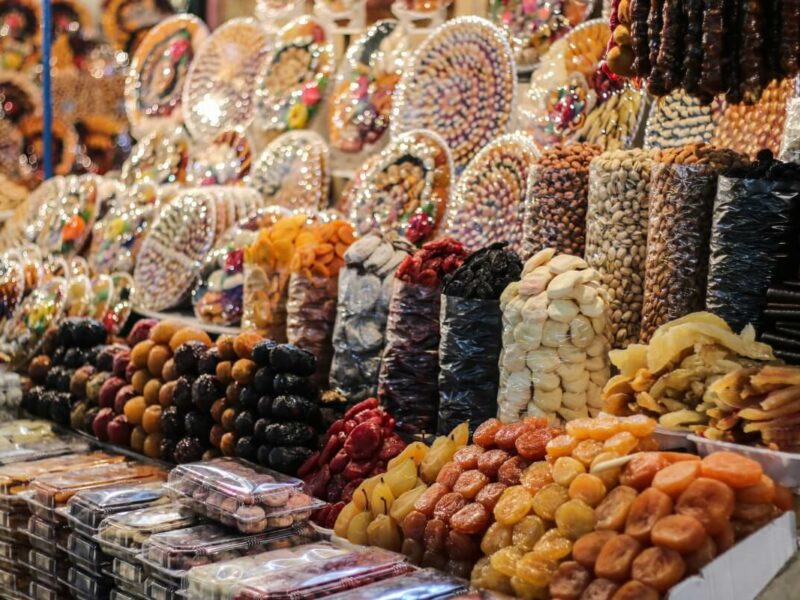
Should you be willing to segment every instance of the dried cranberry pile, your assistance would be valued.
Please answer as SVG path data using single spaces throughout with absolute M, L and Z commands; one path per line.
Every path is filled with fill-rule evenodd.
M 445 275 L 454 271 L 462 264 L 467 254 L 463 245 L 458 241 L 451 238 L 444 238 L 425 244 L 421 249 L 411 256 L 406 258 L 397 270 L 396 277 L 405 282 L 430 287 L 438 286 Z

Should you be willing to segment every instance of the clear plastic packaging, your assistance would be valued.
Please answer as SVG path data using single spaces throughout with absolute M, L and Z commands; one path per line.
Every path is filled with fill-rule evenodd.
M 240 556 L 251 555 L 282 548 L 291 547 L 312 542 L 316 537 L 313 529 L 308 525 L 301 525 L 260 534 L 241 535 L 217 524 L 209 524 L 152 535 L 144 545 L 140 559 L 143 563 L 163 577 L 179 580 L 193 567 L 235 559 Z
M 88 536 L 96 534 L 97 530 L 103 519 L 113 514 L 135 510 L 169 502 L 169 498 L 165 487 L 160 482 L 151 484 L 133 485 L 82 491 L 74 495 L 67 503 L 67 518 L 73 530 Z
M 35 461 L 47 458 L 61 456 L 67 454 L 85 452 L 90 448 L 85 442 L 71 439 L 67 440 L 56 438 L 47 438 L 37 442 L 28 442 L 16 443 L 6 446 L 0 445 L 0 465 Z
M 336 321 L 332 341 L 334 352 L 330 375 L 330 385 L 345 395 L 350 402 L 357 402 L 377 395 L 378 377 L 390 302 L 395 283 L 395 270 L 412 251 L 413 247 L 403 239 L 384 238 L 373 234 L 359 239 L 344 254 L 346 265 L 339 275 L 339 286 Z
M 644 139 L 644 148 L 674 148 L 693 143 L 709 143 L 714 133 L 714 123 L 711 105 L 702 103 L 700 99 L 690 95 L 682 89 L 678 89 L 666 96 L 655 99 L 649 112 Z
M 415 569 L 403 555 L 377 548 L 369 548 L 339 557 L 318 561 L 308 566 L 292 568 L 278 573 L 272 573 L 245 581 L 236 587 L 232 596 L 232 600 L 272 600 L 287 599 L 298 600 L 315 598 L 359 587 L 373 582 L 407 573 Z
M 21 262 L 14 257 L 10 256 L 4 254 L 0 260 L 0 324 L 4 323 L 6 319 L 12 315 L 21 301 L 25 290 L 25 280 L 24 271 Z
M 20 505 L 9 509 L 6 508 L 0 509 L 0 539 L 13 543 L 21 542 L 27 544 L 27 526 L 30 515 L 26 505 L 24 503 Z
M 67 553 L 73 563 L 90 570 L 100 569 L 105 564 L 111 560 L 100 548 L 98 543 L 77 533 L 69 533 L 66 547 Z
M 56 434 L 53 430 L 53 424 L 49 421 L 30 419 L 17 419 L 12 421 L 0 424 L 0 449 L 17 444 L 42 442 L 49 438 L 53 438 Z
M 139 554 L 144 543 L 150 536 L 154 534 L 192 526 L 198 521 L 197 516 L 187 508 L 177 503 L 171 503 L 164 505 L 154 506 L 110 516 L 102 521 L 97 534 L 93 538 L 99 545 L 102 551 L 114 557 L 129 560 Z
M 303 492 L 303 481 L 262 467 L 257 467 L 236 459 L 226 457 L 205 462 L 180 465 L 170 472 L 168 487 L 173 498 L 201 514 L 247 533 L 260 533 L 268 530 L 288 527 L 296 523 L 306 522 L 313 511 L 325 504 Z
M 800 161 L 800 98 L 790 98 L 786 104 L 786 116 L 779 157 L 781 160 L 789 162 L 796 162 Z
M 28 522 L 28 531 L 29 537 L 33 537 L 52 548 L 66 547 L 67 543 L 67 538 L 70 532 L 68 528 L 63 524 L 46 520 L 35 516 L 31 516 Z
M 62 559 L 58 558 L 53 554 L 46 553 L 34 548 L 27 551 L 27 555 L 24 559 L 25 563 L 30 569 L 53 579 L 66 578 L 69 567 L 68 563 Z
M 233 588 L 246 580 L 256 577 L 265 577 L 292 568 L 304 569 L 311 565 L 331 558 L 350 554 L 350 551 L 327 542 L 317 542 L 315 543 L 280 549 L 241 558 L 193 568 L 188 572 L 183 584 L 183 595 L 190 598 L 203 598 L 207 600 L 226 600 L 232 597 Z
M 145 205 L 135 202 L 132 202 L 113 208 L 95 224 L 92 236 L 91 249 L 88 255 L 92 267 L 95 273 L 111 274 L 116 271 L 133 272 L 136 260 L 145 235 L 156 214 L 156 207 L 152 205 Z
M 63 600 L 65 596 L 66 592 L 60 585 L 47 584 L 37 581 L 30 581 L 27 590 L 27 597 L 31 600 Z
M 119 588 L 115 588 L 110 591 L 109 596 L 109 600 L 141 600 L 142 597 L 131 592 L 126 591 Z
M 143 483 L 162 480 L 165 474 L 162 469 L 144 464 L 127 463 L 121 464 L 102 465 L 86 469 L 69 471 L 64 473 L 47 474 L 37 478 L 32 484 L 33 496 L 31 500 L 31 506 L 34 513 L 41 507 L 51 510 L 45 516 L 52 514 L 52 509 L 65 505 L 70 498 L 80 491 L 95 488 L 127 483 Z
M 66 583 L 74 597 L 95 598 L 103 598 L 107 597 L 112 586 L 107 578 L 99 577 L 84 571 L 76 567 L 70 567 L 67 574 Z
M 459 593 L 466 592 L 469 586 L 466 581 L 447 575 L 434 569 L 423 569 L 403 575 L 387 579 L 361 587 L 329 596 L 329 600 L 399 600 L 403 599 L 424 600 L 437 600 L 447 598 Z
M 605 152 L 593 160 L 590 165 L 585 256 L 587 263 L 600 274 L 602 284 L 608 295 L 609 311 L 608 334 L 612 348 L 626 348 L 629 344 L 638 342 L 643 300 L 651 169 L 658 152 L 634 149 Z
M 500 360 L 500 384 L 498 396 L 498 418 L 504 422 L 516 422 L 525 416 L 546 417 L 550 422 L 566 421 L 599 413 L 602 408 L 601 392 L 610 375 L 607 353 L 608 343 L 606 338 L 607 308 L 604 291 L 599 283 L 600 275 L 581 258 L 564 254 L 555 254 L 553 250 L 543 250 L 526 262 L 521 281 L 510 284 L 500 298 L 503 312 L 503 349 Z
M 112 562 L 111 573 L 114 579 L 127 585 L 136 587 L 143 586 L 144 580 L 144 570 L 142 565 L 135 562 L 126 561 L 119 558 L 114 558 Z

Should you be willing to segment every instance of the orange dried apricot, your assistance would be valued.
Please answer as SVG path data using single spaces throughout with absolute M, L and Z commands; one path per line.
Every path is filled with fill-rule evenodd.
M 550 582 L 550 592 L 551 596 L 561 599 L 577 599 L 588 586 L 593 577 L 591 572 L 575 561 L 567 561 L 559 565 Z
M 672 497 L 677 498 L 682 492 L 686 490 L 691 483 L 700 476 L 700 463 L 697 461 L 684 461 L 671 464 L 656 473 L 652 482 L 652 486 Z
M 648 488 L 637 497 L 631 505 L 625 527 L 625 533 L 642 543 L 649 543 L 652 529 L 658 520 L 672 513 L 673 507 L 673 502 L 671 498 L 662 492 L 654 488 Z
M 654 475 L 669 464 L 667 460 L 661 453 L 655 452 L 642 452 L 634 455 L 630 461 L 624 467 L 620 476 L 620 483 L 635 489 L 641 491 L 649 487 L 652 483 Z
M 691 516 L 701 522 L 709 535 L 716 535 L 724 530 L 733 512 L 734 504 L 734 494 L 730 487 L 715 479 L 700 477 L 690 484 L 688 488 L 682 493 L 677 502 L 675 508 L 675 513 Z
M 733 452 L 721 451 L 710 454 L 701 460 L 701 471 L 703 476 L 719 480 L 733 488 L 741 488 L 756 485 L 760 481 L 763 474 L 763 469 L 759 463 L 742 455 Z
M 548 442 L 546 447 L 547 455 L 552 458 L 557 458 L 563 456 L 569 456 L 578 444 L 578 440 L 569 435 L 561 435 L 552 439 Z
M 736 520 L 759 523 L 763 523 L 771 519 L 776 509 L 771 503 L 760 503 L 754 504 L 737 502 L 731 517 Z
M 596 529 L 601 530 L 611 530 L 619 532 L 623 530 L 632 504 L 639 494 L 635 489 L 627 486 L 620 486 L 611 490 L 604 500 L 598 505 L 595 511 L 596 521 Z
M 584 535 L 573 544 L 572 555 L 573 559 L 587 568 L 593 570 L 598 556 L 602 548 L 609 540 L 617 535 L 616 531 L 602 530 L 600 531 L 594 531 Z
M 622 431 L 605 440 L 603 446 L 605 451 L 616 452 L 621 456 L 630 453 L 638 445 L 639 441 L 633 434 L 627 431 Z
M 617 590 L 611 598 L 611 600 L 658 600 L 659 596 L 658 592 L 651 588 L 635 580 L 633 581 L 629 581 Z
M 606 486 L 598 476 L 591 474 L 584 473 L 577 476 L 569 486 L 569 498 L 581 500 L 592 507 L 596 507 L 606 497 Z
M 586 467 L 590 466 L 592 462 L 603 450 L 603 446 L 601 442 L 592 439 L 588 439 L 579 442 L 571 453 L 572 457 L 583 463 Z
M 721 554 L 725 552 L 735 544 L 735 532 L 730 522 L 726 521 L 718 533 L 714 534 L 714 540 L 718 553 Z
M 661 593 L 665 592 L 684 578 L 686 566 L 680 554 L 674 550 L 657 546 L 645 549 L 633 562 L 631 574 L 633 579 Z
M 653 527 L 651 533 L 651 540 L 654 545 L 670 548 L 684 554 L 693 552 L 701 548 L 708 537 L 702 524 L 696 518 L 685 515 L 669 515 L 660 519 Z
M 661 456 L 671 463 L 689 461 L 701 461 L 701 457 L 697 455 L 684 452 L 666 451 L 660 451 Z
M 642 549 L 642 545 L 635 539 L 628 535 L 622 534 L 613 537 L 603 545 L 596 559 L 594 570 L 596 576 L 619 582 L 623 582 L 630 578 L 630 573 L 633 562 Z
M 552 480 L 564 487 L 568 487 L 578 475 L 586 473 L 586 467 L 578 460 L 569 456 L 566 456 L 557 458 L 552 466 Z
M 734 490 L 736 501 L 739 502 L 756 504 L 757 503 L 772 503 L 776 495 L 776 486 L 772 479 L 766 475 L 762 475 L 760 481 L 756 484 L 751 486 L 740 488 Z

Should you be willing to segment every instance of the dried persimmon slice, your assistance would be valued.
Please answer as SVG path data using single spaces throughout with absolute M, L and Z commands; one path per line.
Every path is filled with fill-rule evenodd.
M 702 547 L 708 537 L 702 524 L 693 517 L 685 515 L 669 515 L 660 519 L 653 527 L 651 533 L 651 540 L 654 545 L 670 548 L 684 554 L 696 551 Z
M 719 480 L 733 488 L 741 488 L 756 485 L 760 480 L 764 471 L 759 463 L 742 455 L 733 452 L 721 451 L 706 456 L 701 462 L 701 471 L 703 476 Z
M 734 494 L 730 487 L 715 479 L 701 477 L 692 482 L 689 486 L 680 496 L 675 508 L 676 513 L 694 517 L 701 522 L 709 535 L 718 535 L 728 524 L 734 508 Z

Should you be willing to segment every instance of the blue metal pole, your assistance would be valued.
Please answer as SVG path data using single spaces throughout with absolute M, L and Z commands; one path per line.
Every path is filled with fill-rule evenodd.
M 52 124 L 53 116 L 50 61 L 51 53 L 52 9 L 51 0 L 42 0 L 42 46 L 43 88 L 43 135 L 44 157 L 44 178 L 48 179 L 53 176 L 53 140 Z

